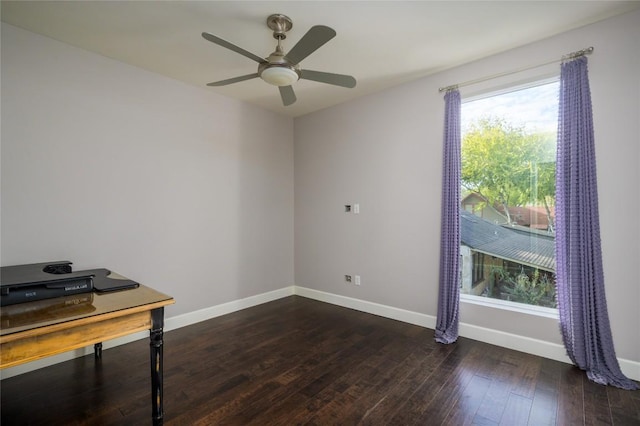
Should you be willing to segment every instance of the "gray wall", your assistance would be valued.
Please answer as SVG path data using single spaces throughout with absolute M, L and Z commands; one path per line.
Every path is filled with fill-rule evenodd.
M 640 362 L 640 290 L 637 267 L 640 256 L 639 193 L 640 130 L 639 67 L 640 13 L 634 12 L 348 103 L 293 120 L 151 73 L 3 24 L 2 28 L 1 265 L 63 259 L 73 260 L 77 269 L 107 267 L 177 297 L 177 304 L 166 310 L 169 317 L 296 284 L 305 287 L 435 316 L 438 273 L 443 102 L 438 87 L 557 58 L 565 53 L 593 45 L 596 50 L 590 61 L 596 132 L 604 264 L 613 335 L 619 357 Z M 489 329 L 559 343 L 556 321 L 462 303 L 462 322 Z M 463 97 L 520 79 L 525 80 L 556 72 L 557 65 L 462 89 Z M 343 274 L 362 275 L 361 287 L 344 285 Z M 362 209 L 360 215 L 344 215 L 343 204 L 358 202 Z M 294 224 L 295 228 L 295 282 L 294 277 Z
M 436 312 L 438 284 L 440 204 L 443 118 L 443 96 L 437 89 L 443 86 L 549 61 L 566 53 L 594 45 L 596 51 L 590 59 L 590 75 L 593 101 L 600 200 L 602 241 L 609 311 L 618 357 L 640 362 L 640 324 L 638 262 L 640 255 L 639 199 L 638 195 L 640 148 L 639 62 L 640 12 L 634 12 L 463 66 L 348 103 L 299 118 L 295 122 L 295 285 L 435 316 Z M 461 302 L 461 322 L 475 326 L 555 343 L 561 343 L 556 320 Z M 559 73 L 559 63 L 461 89 L 463 98 L 480 92 Z M 360 274 L 362 286 L 345 285 L 343 274 Z M 360 215 L 343 213 L 343 204 L 360 203 Z
M 67 259 L 73 261 L 77 270 L 103 266 L 174 296 L 178 302 L 166 310 L 169 317 L 293 285 L 293 120 L 210 92 L 206 87 L 193 87 L 2 23 L 2 40 L 1 263 L 6 265 Z

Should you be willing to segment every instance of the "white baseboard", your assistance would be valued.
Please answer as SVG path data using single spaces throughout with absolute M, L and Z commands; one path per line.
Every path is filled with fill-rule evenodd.
M 284 288 L 169 318 L 165 320 L 165 331 L 176 329 L 295 294 L 304 297 L 424 327 L 435 329 L 436 317 L 376 303 L 297 286 L 290 286 Z M 552 342 L 544 341 L 460 322 L 459 331 L 460 336 L 566 363 L 571 363 L 563 346 Z M 93 353 L 93 347 L 87 347 L 0 371 L 0 380 Z M 631 379 L 640 381 L 640 362 L 623 359 L 618 359 L 622 372 Z M 147 332 L 141 332 L 104 342 L 102 349 L 106 349 L 149 337 Z
M 295 294 L 308 298 L 376 315 L 432 329 L 435 328 L 436 318 L 432 316 L 402 309 L 376 303 L 334 294 L 303 287 L 295 286 Z
M 459 332 L 460 336 L 519 351 L 570 364 L 570 360 L 563 345 L 477 326 L 472 324 L 459 323 Z M 324 292 L 312 289 L 296 286 L 295 294 L 305 297 L 364 312 L 429 328 L 434 330 L 436 323 L 436 317 L 380 304 Z M 640 382 L 640 362 L 618 358 L 619 364 L 622 371 L 626 376 Z
M 166 319 L 164 331 L 168 331 L 186 326 L 227 314 L 282 298 L 295 294 L 295 286 L 288 286 L 280 289 L 241 299 L 236 300 L 196 311 L 191 312 Z
M 459 334 L 460 336 L 511 349 L 570 364 L 572 364 L 563 345 L 555 343 L 513 334 L 491 329 L 480 327 L 470 324 L 460 323 L 459 328 Z M 640 362 L 618 358 L 619 365 L 622 372 L 628 377 L 636 381 L 640 381 Z
M 164 331 L 169 331 L 227 314 L 289 296 L 294 295 L 294 286 L 289 286 L 281 289 L 229 302 L 165 319 Z M 90 346 L 41 359 L 14 367 L 0 370 L 0 380 L 1 380 L 80 357 L 94 353 L 93 346 Z M 103 350 L 132 342 L 138 340 L 149 338 L 149 331 L 136 333 L 103 342 Z

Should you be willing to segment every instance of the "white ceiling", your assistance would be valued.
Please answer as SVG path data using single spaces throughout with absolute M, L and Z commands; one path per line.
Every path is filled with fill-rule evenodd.
M 262 1 L 1 1 L 2 21 L 126 63 L 294 117 L 305 114 L 541 39 L 640 7 L 640 2 L 590 1 Z M 257 64 L 252 60 L 203 39 L 200 33 L 209 32 L 261 57 L 266 57 L 274 50 L 276 42 L 266 24 L 266 17 L 274 13 L 283 13 L 293 19 L 293 27 L 283 45 L 286 52 L 314 25 L 323 24 L 335 29 L 338 35 L 300 63 L 306 69 L 353 75 L 358 81 L 353 90 L 305 80 L 298 81 L 294 86 L 298 101 L 289 107 L 283 107 L 277 88 L 257 78 L 223 87 L 205 87 L 206 83 L 257 72 Z

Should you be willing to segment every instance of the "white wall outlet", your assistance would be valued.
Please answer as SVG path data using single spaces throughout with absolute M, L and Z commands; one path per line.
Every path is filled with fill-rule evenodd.
M 353 213 L 355 214 L 359 214 L 360 212 L 359 204 L 353 204 Z
M 361 284 L 361 277 L 359 275 L 355 275 L 355 285 L 360 286 Z

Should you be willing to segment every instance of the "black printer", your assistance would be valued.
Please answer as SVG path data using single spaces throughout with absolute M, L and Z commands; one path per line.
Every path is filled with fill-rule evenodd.
M 0 306 L 3 306 L 82 293 L 92 292 L 94 287 L 93 280 L 95 274 L 89 271 L 72 272 L 71 262 L 67 261 L 50 262 L 0 267 Z

